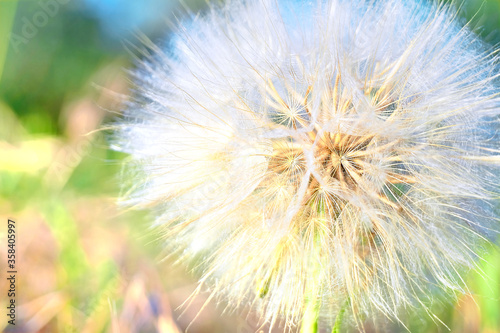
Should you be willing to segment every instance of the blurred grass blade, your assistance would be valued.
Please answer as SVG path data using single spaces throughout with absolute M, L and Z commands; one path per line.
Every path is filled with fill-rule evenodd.
M 7 54 L 8 46 L 9 46 L 10 36 L 17 6 L 18 0 L 0 0 L 0 84 L 2 80 L 3 71 Z

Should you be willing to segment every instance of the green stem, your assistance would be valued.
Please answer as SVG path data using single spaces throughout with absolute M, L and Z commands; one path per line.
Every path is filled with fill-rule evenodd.
M 347 307 L 349 302 L 347 301 L 343 307 L 342 307 L 337 315 L 332 331 L 332 333 L 340 333 L 340 329 L 342 324 L 342 320 Z
M 313 299 L 309 299 L 304 315 L 301 326 L 300 333 L 318 333 L 319 305 Z M 344 314 L 349 304 L 347 300 L 338 313 L 331 333 L 339 333 L 342 325 Z
M 320 300 L 317 296 L 318 294 L 318 286 L 315 282 L 315 278 L 321 276 L 322 272 L 320 262 L 320 258 L 321 240 L 319 234 L 315 231 L 314 238 L 314 243 L 316 255 L 316 258 L 311 258 L 312 271 L 308 272 L 308 282 L 306 285 L 306 302 L 304 314 L 302 319 L 300 333 L 317 333 L 318 331 L 319 312 L 321 307 Z M 321 201 L 316 208 L 319 216 L 325 218 L 325 211 L 323 203 Z
M 319 309 L 318 305 L 312 296 L 307 303 L 305 312 L 302 321 L 301 326 L 300 333 L 317 333 L 318 329 Z

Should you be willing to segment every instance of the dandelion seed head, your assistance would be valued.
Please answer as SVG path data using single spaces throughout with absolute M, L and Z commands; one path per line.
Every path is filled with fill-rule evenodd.
M 382 317 L 398 319 L 402 309 L 419 308 L 429 309 L 437 293 L 450 295 L 467 290 L 461 276 L 478 265 L 483 245 L 497 236 L 498 222 L 495 200 L 498 196 L 500 151 L 498 128 L 500 111 L 497 60 L 468 28 L 460 25 L 451 7 L 418 1 L 353 1 L 331 0 L 306 2 L 263 0 L 226 3 L 181 25 L 165 48 L 154 47 L 135 73 L 136 89 L 119 127 L 118 146 L 130 155 L 131 185 L 127 185 L 124 203 L 141 208 L 152 208 L 157 214 L 155 224 L 164 230 L 167 246 L 184 260 L 196 263 L 201 283 L 232 308 L 249 306 L 260 313 L 264 322 L 297 325 L 310 303 L 319 305 L 321 320 L 331 324 L 345 304 L 353 321 Z

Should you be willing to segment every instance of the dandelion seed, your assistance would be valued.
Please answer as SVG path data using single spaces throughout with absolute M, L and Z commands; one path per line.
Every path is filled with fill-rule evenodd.
M 155 224 L 163 229 L 169 250 L 199 267 L 200 283 L 232 308 L 249 306 L 260 313 L 264 323 L 284 322 L 290 329 L 309 319 L 338 330 L 337 314 L 361 326 L 364 320 L 382 318 L 401 321 L 401 313 L 419 308 L 429 312 L 436 295 L 453 295 L 467 290 L 461 276 L 478 265 L 484 244 L 496 237 L 499 224 L 495 207 L 498 194 L 500 159 L 498 61 L 467 27 L 458 26 L 455 11 L 444 5 L 414 1 L 355 1 L 329 0 L 308 2 L 252 0 L 212 8 L 209 12 L 181 25 L 163 51 L 154 46 L 135 74 L 135 98 L 130 104 L 119 127 L 119 147 L 131 155 L 132 185 L 127 192 L 124 203 L 141 208 L 152 208 L 158 213 Z

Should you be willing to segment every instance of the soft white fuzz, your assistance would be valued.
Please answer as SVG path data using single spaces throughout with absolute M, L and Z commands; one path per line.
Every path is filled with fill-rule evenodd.
M 169 251 L 175 251 L 183 261 L 193 263 L 203 285 L 232 308 L 250 305 L 266 322 L 284 321 L 290 328 L 299 323 L 304 314 L 317 311 L 324 325 L 331 325 L 340 309 L 357 322 L 380 317 L 401 318 L 401 313 L 430 308 L 435 295 L 462 292 L 466 289 L 461 277 L 480 260 L 482 244 L 497 237 L 498 223 L 495 207 L 499 183 L 499 122 L 500 108 L 497 60 L 468 28 L 458 25 L 455 12 L 448 7 L 417 1 L 344 1 L 340 0 L 298 1 L 253 0 L 231 1 L 181 25 L 164 48 L 154 48 L 135 72 L 135 96 L 119 126 L 118 147 L 131 155 L 129 179 L 132 183 L 124 197 L 125 204 L 141 208 L 153 208 L 157 214 L 155 225 L 163 227 Z

